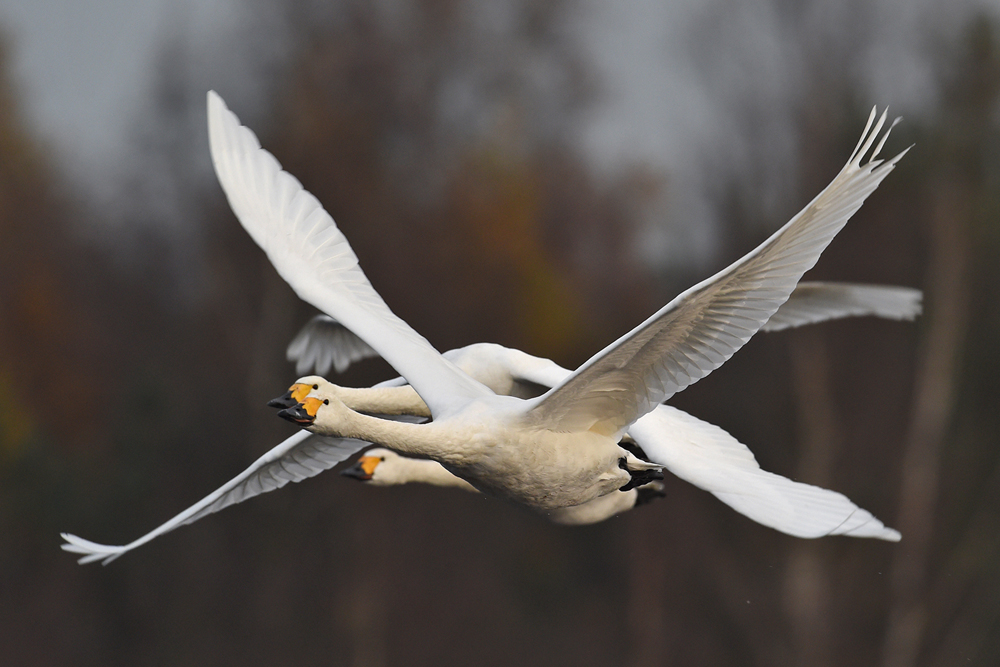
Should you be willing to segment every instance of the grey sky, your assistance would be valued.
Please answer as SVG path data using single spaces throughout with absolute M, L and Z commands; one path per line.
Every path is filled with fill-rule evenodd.
M 12 71 L 34 130 L 72 163 L 100 163 L 110 160 L 124 148 L 125 136 L 123 132 L 143 95 L 152 70 L 156 47 L 164 36 L 166 27 L 185 16 L 190 17 L 187 29 L 205 36 L 213 23 L 232 19 L 224 11 L 232 5 L 228 0 L 197 2 L 190 0 L 42 0 L 38 2 L 3 0 L 0 4 L 0 20 L 10 44 Z
M 783 114 L 791 113 L 795 92 L 808 73 L 797 69 L 803 41 L 793 30 L 802 29 L 836 45 L 853 39 L 867 67 L 856 78 L 873 103 L 892 104 L 894 111 L 913 114 L 935 104 L 926 98 L 933 53 L 926 45 L 931 28 L 946 37 L 975 6 L 1000 14 L 1000 0 L 885 0 L 858 4 L 835 0 L 809 2 L 791 27 L 769 0 L 727 3 L 698 0 L 636 0 L 616 4 L 589 0 L 565 5 L 564 14 L 584 57 L 594 69 L 601 99 L 575 125 L 580 148 L 600 172 L 611 175 L 637 163 L 667 177 L 673 188 L 649 212 L 651 235 L 644 245 L 663 258 L 669 247 L 683 248 L 677 257 L 711 253 L 711 184 L 721 168 L 739 173 L 754 169 L 760 159 L 743 138 L 738 115 L 749 105 L 773 110 L 769 164 L 779 164 L 797 149 L 795 137 L 781 134 Z M 245 29 L 247 6 L 234 0 L 0 0 L 0 20 L 8 40 L 13 73 L 35 132 L 55 150 L 59 164 L 98 200 L 108 196 L 109 186 L 134 165 L 128 154 L 138 115 L 147 104 L 158 51 L 168 37 L 176 39 L 211 70 L 228 73 L 224 78 L 195 72 L 198 81 L 214 87 L 221 78 L 235 88 L 240 77 L 251 77 L 249 55 L 217 49 L 223 38 Z M 862 7 L 868 15 L 865 35 L 840 34 L 852 21 L 848 13 Z M 787 190 L 789 175 L 760 175 L 764 198 L 767 188 Z M 673 228 L 662 220 L 681 220 Z M 263 3 L 251 3 L 260 12 Z

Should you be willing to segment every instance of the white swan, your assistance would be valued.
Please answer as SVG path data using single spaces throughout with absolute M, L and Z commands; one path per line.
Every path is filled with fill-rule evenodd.
M 437 462 L 429 459 L 415 459 L 403 456 L 391 450 L 376 447 L 368 450 L 355 464 L 341 471 L 342 475 L 350 477 L 372 486 L 392 486 L 413 483 L 455 488 L 477 493 L 475 488 L 464 480 L 453 475 Z M 586 525 L 600 522 L 664 495 L 663 484 L 656 480 L 641 487 L 610 493 L 578 506 L 555 509 L 547 512 L 545 517 L 555 523 L 565 525 Z
M 719 366 L 771 317 L 836 233 L 901 156 L 884 163 L 874 159 L 888 135 L 883 135 L 866 165 L 861 162 L 878 139 L 885 113 L 871 133 L 874 111 L 856 151 L 834 182 L 794 219 L 754 251 L 723 272 L 691 288 L 538 399 L 522 400 L 494 394 L 449 362 L 388 309 L 368 283 L 346 241 L 329 216 L 256 143 L 255 138 L 217 101 L 227 142 L 216 158 L 217 171 L 238 217 L 299 295 L 345 324 L 392 364 L 428 405 L 434 420 L 426 424 L 402 424 L 359 414 L 334 397 L 309 405 L 316 415 L 310 428 L 316 433 L 365 439 L 414 456 L 432 458 L 482 491 L 543 510 L 580 504 L 623 486 L 649 466 L 618 447 L 618 440 L 632 423 L 678 391 Z
M 794 327 L 847 317 L 868 316 L 899 320 L 914 320 L 922 311 L 922 292 L 915 288 L 833 282 L 800 282 L 789 297 L 759 330 L 767 332 L 779 331 Z M 320 314 L 311 319 L 298 333 L 289 344 L 286 351 L 287 360 L 296 364 L 296 373 L 303 375 L 311 371 L 323 376 L 332 368 L 338 373 L 344 372 L 352 363 L 378 355 L 370 346 L 331 317 Z
M 411 454 L 433 457 L 483 490 L 544 510 L 577 505 L 624 486 L 633 473 L 651 468 L 618 446 L 618 438 L 633 422 L 668 397 L 717 368 L 770 318 L 833 237 L 906 151 L 885 162 L 875 159 L 889 132 L 871 150 L 885 121 L 884 112 L 873 128 L 874 111 L 848 164 L 824 191 L 766 242 L 727 269 L 689 289 L 634 330 L 590 360 L 555 389 L 531 401 L 496 395 L 446 360 L 392 313 L 370 286 L 345 238 L 315 199 L 266 152 L 213 92 L 209 93 L 209 122 L 212 151 L 217 173 L 236 216 L 300 296 L 342 322 L 369 343 L 411 383 L 435 416 L 430 425 L 396 424 L 357 414 L 335 399 L 320 409 L 315 428 L 374 441 Z M 110 560 L 164 532 L 238 500 L 258 481 L 277 474 L 277 484 L 315 474 L 324 467 L 307 454 L 315 442 L 307 436 L 291 437 L 232 482 L 150 534 L 122 547 L 99 545 L 64 533 L 65 550 L 85 554 L 81 561 Z M 281 456 L 306 443 L 303 454 L 284 461 Z
M 840 493 L 792 480 L 760 469 L 751 451 L 723 430 L 664 404 L 629 427 L 629 437 L 674 475 L 716 496 L 735 510 L 761 524 L 797 537 L 810 538 L 839 534 L 898 541 L 900 533 L 887 527 Z M 63 549 L 82 554 L 81 564 L 101 559 L 105 564 L 167 532 L 249 498 L 313 476 L 340 463 L 370 444 L 361 440 L 326 437 L 303 431 L 282 442 L 216 491 L 147 534 L 126 545 L 102 545 L 65 533 Z M 525 397 L 539 394 L 568 376 L 570 372 L 551 361 L 498 345 L 481 343 L 443 353 L 449 360 L 496 392 Z M 352 409 L 384 415 L 431 416 L 418 394 L 399 377 L 367 389 L 340 388 L 319 377 L 303 377 L 275 404 L 288 405 L 306 398 L 313 389 L 334 392 Z M 632 491 L 610 493 L 580 507 L 557 510 L 565 523 L 588 523 L 600 520 L 601 512 L 628 502 L 623 496 Z M 460 479 L 448 473 L 452 481 Z
M 626 437 L 639 449 L 642 457 L 661 465 L 676 476 L 712 494 L 735 510 L 759 523 L 796 537 L 807 538 L 841 535 L 899 541 L 900 535 L 840 493 L 790 479 L 761 469 L 751 451 L 724 430 L 670 406 L 660 404 L 630 426 Z M 446 353 L 455 364 L 495 390 L 529 393 L 539 386 L 557 385 L 571 373 L 551 361 L 498 345 L 480 343 Z M 412 386 L 384 384 L 371 390 L 339 387 L 318 376 L 306 376 L 288 390 L 295 397 L 303 397 L 304 404 L 287 414 L 307 426 L 325 400 L 337 400 L 352 410 L 400 412 L 428 416 L 429 412 Z

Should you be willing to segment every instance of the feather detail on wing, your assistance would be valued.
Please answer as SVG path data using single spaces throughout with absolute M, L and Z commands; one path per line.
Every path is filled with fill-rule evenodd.
M 313 370 L 317 375 L 325 376 L 332 368 L 338 373 L 343 373 L 351 364 L 364 359 L 378 356 L 378 353 L 360 338 L 334 319 L 325 315 L 317 315 L 308 322 L 288 345 L 286 353 L 287 360 L 296 363 L 296 372 L 302 376 Z
M 821 253 L 906 151 L 885 162 L 876 158 L 890 131 L 884 133 L 865 164 L 861 161 L 873 146 L 885 122 L 885 112 L 876 122 L 874 109 L 856 150 L 841 172 L 812 202 L 760 246 L 723 271 L 685 291 L 650 318 L 582 365 L 569 379 L 540 398 L 527 417 L 542 427 L 564 431 L 592 430 L 611 435 L 623 433 L 630 424 L 657 405 L 719 367 L 752 337 L 788 298 L 805 271 L 815 264 Z
M 762 470 L 749 449 L 721 428 L 702 421 L 670 406 L 661 405 L 631 426 L 629 434 L 648 456 L 651 461 L 662 465 L 676 476 L 712 494 L 738 512 L 759 523 L 796 537 L 815 538 L 831 535 L 842 535 L 898 541 L 901 535 L 838 492 L 799 482 Z
M 776 331 L 829 320 L 855 316 L 875 316 L 888 319 L 912 320 L 922 312 L 922 291 L 906 287 L 855 284 L 835 282 L 803 282 L 798 285 L 789 298 L 767 322 L 762 328 L 763 331 Z
M 297 179 L 283 170 L 277 160 L 261 147 L 252 131 L 242 125 L 217 94 L 208 92 L 208 113 L 210 145 L 213 163 L 221 185 L 236 216 L 253 239 L 265 252 L 277 271 L 301 298 L 339 321 L 373 348 L 413 385 L 435 415 L 448 411 L 466 400 L 489 393 L 487 389 L 467 376 L 442 357 L 427 341 L 393 313 L 370 284 L 348 242 L 331 217 Z
M 152 531 L 128 544 L 119 546 L 98 544 L 67 533 L 61 534 L 66 543 L 62 545 L 63 550 L 84 555 L 77 561 L 82 564 L 100 560 L 105 565 L 123 554 L 183 525 L 194 522 L 205 516 L 258 495 L 281 488 L 290 482 L 298 482 L 328 470 L 369 444 L 361 440 L 323 437 L 301 430 L 270 450 L 239 475 L 203 499 Z
M 922 290 L 908 287 L 831 282 L 799 282 L 789 297 L 759 330 L 766 332 L 774 332 L 796 327 L 850 317 L 871 316 L 896 320 L 914 320 L 922 311 Z M 355 362 L 378 355 L 370 346 L 337 321 L 325 315 L 317 315 L 302 327 L 288 346 L 286 354 L 288 361 L 296 363 L 296 371 L 300 376 L 310 372 L 325 376 L 332 368 L 341 374 Z M 550 361 L 508 348 L 502 348 L 505 352 L 503 362 L 515 381 L 531 382 L 551 388 L 567 377 L 569 372 Z M 447 352 L 442 355 L 468 372 L 460 361 L 470 347 Z

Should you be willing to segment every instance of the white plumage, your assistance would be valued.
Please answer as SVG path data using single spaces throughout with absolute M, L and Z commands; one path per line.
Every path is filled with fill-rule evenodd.
M 475 488 L 464 480 L 453 475 L 437 462 L 429 459 L 413 459 L 383 448 L 374 447 L 368 450 L 354 465 L 341 473 L 356 478 L 371 486 L 392 486 L 416 483 L 455 488 L 476 493 Z M 587 525 L 600 522 L 636 507 L 642 497 L 637 487 L 626 491 L 617 491 L 601 496 L 581 505 L 546 511 L 545 516 L 552 522 L 564 525 Z M 654 480 L 641 489 L 646 499 L 663 495 L 663 484 Z

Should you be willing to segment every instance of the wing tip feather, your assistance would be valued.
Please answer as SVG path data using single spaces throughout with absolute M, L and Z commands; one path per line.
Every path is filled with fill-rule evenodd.
M 100 560 L 102 565 L 106 565 L 116 559 L 130 549 L 126 546 L 105 545 L 89 541 L 69 533 L 61 533 L 60 536 L 66 541 L 61 546 L 62 550 L 72 553 L 83 555 L 76 561 L 82 565 Z

